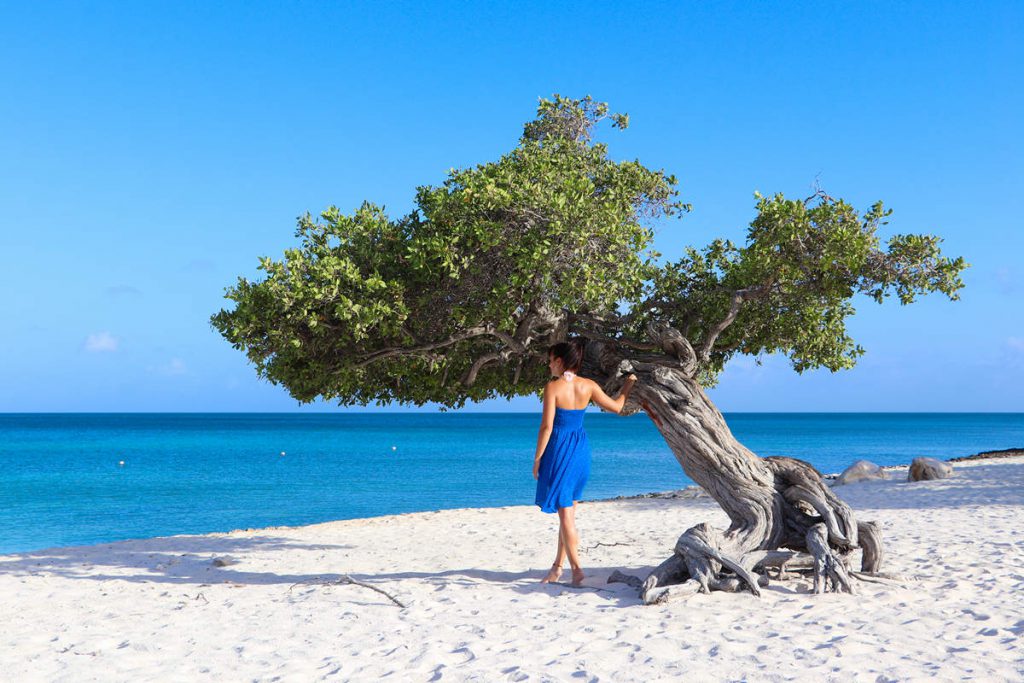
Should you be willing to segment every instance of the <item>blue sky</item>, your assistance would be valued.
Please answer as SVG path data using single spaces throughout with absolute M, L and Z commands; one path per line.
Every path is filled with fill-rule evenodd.
M 889 231 L 939 233 L 949 255 L 964 255 L 971 264 L 961 302 L 929 297 L 910 307 L 859 300 L 849 329 L 868 352 L 853 371 L 794 374 L 783 358 L 737 359 L 711 396 L 724 411 L 1024 411 L 1024 227 L 1019 204 L 1024 183 L 1024 3 L 818 3 L 73 3 L 7 3 L 0 11 L 0 295 L 1 411 L 287 411 L 300 409 L 283 389 L 258 382 L 251 367 L 207 323 L 237 275 L 255 276 L 258 255 L 278 256 L 292 244 L 295 216 L 333 204 L 350 211 L 369 198 L 399 215 L 410 208 L 415 186 L 442 182 L 446 169 L 492 160 L 513 146 L 541 96 L 590 94 L 631 115 L 630 130 L 605 134 L 613 155 L 676 173 L 693 214 L 659 228 L 655 246 L 668 257 L 718 236 L 741 240 L 753 212 L 753 191 L 806 196 L 814 182 L 862 208 L 880 198 L 895 210 Z M 480 410 L 538 410 L 533 398 L 466 408 Z M 300 410 L 337 409 L 316 403 Z

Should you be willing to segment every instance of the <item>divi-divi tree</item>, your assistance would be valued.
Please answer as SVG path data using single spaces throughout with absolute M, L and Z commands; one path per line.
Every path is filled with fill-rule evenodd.
M 851 575 L 879 575 L 883 552 L 878 526 L 858 519 L 809 463 L 786 457 L 760 457 L 739 442 L 705 392 L 734 355 L 784 354 L 797 372 L 822 367 L 835 371 L 853 366 L 863 350 L 846 332 L 855 296 L 880 302 L 894 294 L 903 305 L 936 290 L 956 300 L 965 260 L 942 257 L 939 237 L 923 234 L 877 235 L 890 213 L 879 202 L 862 211 L 819 190 L 806 199 L 755 195 L 755 214 L 742 245 L 723 239 L 666 258 L 652 250 L 655 225 L 691 209 L 679 199 L 676 177 L 634 161 L 614 161 L 593 134 L 599 124 L 625 130 L 629 120 L 590 98 L 541 99 L 535 120 L 527 123 L 517 146 L 496 161 L 450 172 L 442 185 L 418 187 L 412 212 L 395 218 L 370 202 L 347 215 L 336 208 L 298 218 L 297 243 L 279 259 L 260 258 L 261 280 L 241 279 L 225 293 L 234 306 L 212 315 L 212 324 L 235 348 L 244 351 L 262 378 L 285 387 L 299 402 L 320 398 L 343 405 L 436 403 L 456 409 L 469 400 L 536 394 L 547 380 L 547 346 L 575 335 L 587 339 L 583 372 L 614 394 L 628 373 L 639 377 L 623 414 L 647 412 L 687 475 L 720 504 L 731 522 L 726 530 L 700 524 L 682 533 L 673 553 L 644 580 L 630 576 L 647 603 L 697 591 L 747 589 L 757 595 L 773 565 L 813 570 L 815 589 L 853 590 Z M 858 550 L 861 568 L 851 569 Z

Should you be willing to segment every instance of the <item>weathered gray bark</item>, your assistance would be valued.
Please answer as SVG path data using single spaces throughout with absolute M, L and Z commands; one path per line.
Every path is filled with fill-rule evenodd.
M 693 366 L 682 353 L 678 367 L 634 357 L 626 360 L 601 345 L 588 349 L 586 372 L 608 380 L 610 389 L 615 390 L 618 376 L 628 370 L 640 376 L 627 408 L 647 410 L 686 474 L 722 506 L 731 523 L 723 532 L 701 523 L 681 535 L 673 555 L 651 572 L 639 588 L 645 603 L 661 602 L 671 597 L 713 590 L 733 591 L 744 588 L 758 596 L 759 586 L 767 583 L 766 566 L 780 566 L 780 573 L 797 565 L 815 570 L 815 592 L 826 589 L 853 591 L 849 576 L 849 556 L 855 548 L 863 548 L 861 572 L 878 573 L 883 553 L 877 525 L 857 522 L 853 512 L 824 482 L 819 472 L 806 462 L 782 457 L 760 458 L 734 438 L 723 417 L 691 374 Z M 790 549 L 794 553 L 779 553 L 778 549 Z

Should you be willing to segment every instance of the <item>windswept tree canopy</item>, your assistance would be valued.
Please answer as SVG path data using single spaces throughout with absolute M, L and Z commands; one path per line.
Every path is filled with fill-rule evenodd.
M 942 257 L 937 236 L 897 234 L 883 246 L 876 232 L 889 214 L 879 202 L 863 213 L 820 192 L 805 200 L 757 196 L 756 213 L 742 247 L 721 239 L 660 265 L 651 247 L 654 222 L 690 210 L 678 197 L 676 177 L 633 161 L 612 161 L 605 144 L 592 142 L 594 127 L 606 120 L 624 130 L 629 119 L 592 100 L 557 97 L 540 102 L 536 120 L 527 123 L 517 147 L 497 161 L 450 172 L 443 185 L 419 187 L 413 212 L 394 219 L 369 202 L 348 216 L 332 206 L 315 219 L 307 214 L 297 221 L 300 246 L 285 251 L 283 260 L 261 258 L 262 281 L 240 279 L 225 295 L 236 305 L 212 316 L 212 325 L 236 348 L 244 351 L 262 376 L 305 403 L 319 397 L 344 404 L 437 402 L 455 408 L 470 400 L 535 393 L 546 377 L 546 347 L 574 333 L 614 346 L 624 358 L 674 367 L 710 385 L 733 354 L 784 353 L 796 369 L 851 367 L 863 350 L 848 336 L 844 322 L 854 311 L 851 299 L 860 292 L 880 302 L 894 293 L 905 304 L 933 290 L 957 299 L 964 259 Z

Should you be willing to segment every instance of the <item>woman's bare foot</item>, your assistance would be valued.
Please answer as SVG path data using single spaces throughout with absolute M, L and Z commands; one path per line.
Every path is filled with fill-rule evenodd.
M 561 567 L 557 565 L 553 565 L 546 576 L 541 580 L 541 583 L 546 583 L 557 582 L 561 576 L 562 571 Z
M 572 585 L 577 586 L 581 585 L 585 577 L 582 569 L 577 567 L 572 570 Z

